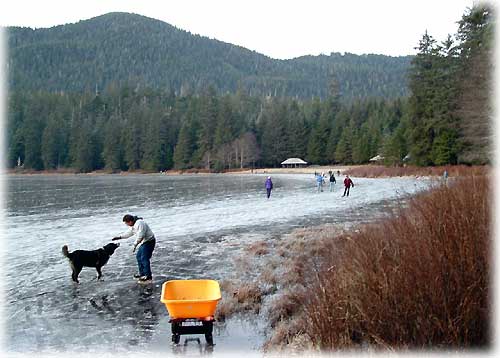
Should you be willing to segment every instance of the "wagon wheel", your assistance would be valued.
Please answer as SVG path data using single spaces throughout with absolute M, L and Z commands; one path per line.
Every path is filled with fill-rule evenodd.
M 172 342 L 175 344 L 179 344 L 180 340 L 180 334 L 179 334 L 175 333 L 177 334 L 172 334 Z
M 206 321 L 202 322 L 204 329 L 205 337 L 207 344 L 211 346 L 214 345 L 213 342 L 213 337 L 212 333 L 213 329 L 213 321 Z
M 179 329 L 181 325 L 180 323 L 176 322 L 172 322 L 171 326 L 172 334 L 172 341 L 174 344 L 178 344 L 180 341 L 180 334 Z

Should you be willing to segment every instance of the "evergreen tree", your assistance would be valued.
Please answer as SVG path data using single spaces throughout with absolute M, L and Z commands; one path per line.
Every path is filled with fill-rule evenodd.
M 96 167 L 95 159 L 97 155 L 96 150 L 96 141 L 92 130 L 88 124 L 91 120 L 86 119 L 80 129 L 76 144 L 76 149 L 74 161 L 74 167 L 77 171 L 82 173 L 89 172 L 93 171 Z
M 6 125 L 7 133 L 6 137 L 8 148 L 7 166 L 12 168 L 18 165 L 18 159 L 24 165 L 24 156 L 25 152 L 24 143 L 24 133 L 23 129 L 26 116 L 26 106 L 29 101 L 24 94 L 19 93 L 15 93 L 8 97 L 8 106 L 7 127 Z
M 404 121 L 402 121 L 392 134 L 384 142 L 383 151 L 383 155 L 387 164 L 393 165 L 396 164 L 400 164 L 405 157 L 408 153 L 408 142 L 406 132 L 406 126 Z
M 193 149 L 193 136 L 192 129 L 189 123 L 185 122 L 181 128 L 179 135 L 177 144 L 175 148 L 173 157 L 174 163 L 174 167 L 177 169 L 186 169 L 191 167 L 191 157 Z
M 363 128 L 353 139 L 352 150 L 352 161 L 357 164 L 365 163 L 368 162 L 371 157 L 372 151 L 370 145 L 370 138 L 367 129 Z
M 330 128 L 330 121 L 331 117 L 330 106 L 325 106 L 321 112 L 319 120 L 316 125 L 312 130 L 308 145 L 308 161 L 312 163 L 319 164 L 327 164 L 328 162 L 327 147 L 331 129 Z
M 286 135 L 288 130 L 287 123 L 287 105 L 281 100 L 275 99 L 266 105 L 264 126 L 262 136 L 262 152 L 266 154 L 263 157 L 265 165 L 268 165 L 274 167 L 279 166 L 282 161 L 286 160 L 290 153 L 288 141 L 289 139 Z
M 349 120 L 350 116 L 346 108 L 342 108 L 336 116 L 332 124 L 332 126 L 326 149 L 326 159 L 330 162 L 339 162 L 335 155 L 337 147 L 339 141 L 344 128 L 348 125 Z
M 287 110 L 288 114 L 288 124 L 286 134 L 289 140 L 288 141 L 287 156 L 291 157 L 306 158 L 307 152 L 307 142 L 309 134 L 309 129 L 307 126 L 304 115 L 301 111 L 297 102 L 293 100 L 290 104 Z
M 24 151 L 25 149 L 24 158 L 24 164 L 25 168 L 30 168 L 35 170 L 39 170 L 43 169 L 43 165 L 41 145 L 41 138 L 43 130 L 43 124 L 41 120 L 33 116 L 30 116 L 31 118 L 23 123 L 23 131 Z
M 230 102 L 228 98 L 224 97 L 220 106 L 220 110 L 217 117 L 217 122 L 215 132 L 214 144 L 216 147 L 220 147 L 231 142 L 234 137 L 234 131 L 233 124 L 234 117 L 232 107 Z
M 234 124 L 234 117 L 231 103 L 228 97 L 224 97 L 220 104 L 220 109 L 217 118 L 217 124 L 215 130 L 214 146 L 217 151 L 216 155 L 217 159 L 216 165 L 217 169 L 225 169 L 231 167 L 232 157 L 233 152 L 230 144 L 233 140 L 235 130 L 233 126 Z
M 203 162 L 202 166 L 209 170 L 213 159 L 214 135 L 216 130 L 218 114 L 218 100 L 215 89 L 210 86 L 203 94 L 200 99 L 200 129 L 198 134 L 197 143 L 198 149 L 195 155 L 196 159 L 196 162 Z
M 493 83 L 492 68 L 494 68 L 494 55 L 495 11 L 489 4 L 483 3 L 474 6 L 466 12 L 459 23 L 457 38 L 459 40 L 460 62 L 458 78 L 459 82 L 458 86 L 457 107 L 455 113 L 460 119 L 458 144 L 459 150 L 458 160 L 465 163 L 484 164 L 491 163 L 493 142 L 493 110 L 492 105 Z
M 350 127 L 346 127 L 342 132 L 342 133 L 335 152 L 335 157 L 338 162 L 345 164 L 352 163 L 352 130 Z
M 419 52 L 412 62 L 413 67 L 410 77 L 410 88 L 412 92 L 409 103 L 410 117 L 411 157 L 418 165 L 428 165 L 432 163 L 431 154 L 432 144 L 435 135 L 433 124 L 429 119 L 434 119 L 434 108 L 432 105 L 435 95 L 434 86 L 436 78 L 436 60 L 438 55 L 438 51 L 435 45 L 436 41 L 426 32 L 419 44 Z
M 168 153 L 167 151 L 168 145 L 166 127 L 166 120 L 162 119 L 160 108 L 155 103 L 148 114 L 147 126 L 145 130 L 145 134 L 144 153 L 141 162 L 141 168 L 151 171 L 159 171 L 167 168 L 167 157 Z
M 104 136 L 105 135 L 103 151 L 103 159 L 106 167 L 114 172 L 120 169 L 125 169 L 124 157 L 122 141 L 122 132 L 121 130 L 123 121 L 116 112 L 110 118 L 106 124 Z
M 126 164 L 129 169 L 136 170 L 141 168 L 140 164 L 142 159 L 144 139 L 142 122 L 144 121 L 143 113 L 137 108 L 130 112 L 130 117 L 126 119 L 124 127 L 125 132 L 123 136 L 124 144 L 124 157 Z
M 451 130 L 447 131 L 445 130 L 440 132 L 438 136 L 434 139 L 432 151 L 433 163 L 437 165 L 456 164 L 457 158 L 457 136 L 455 131 Z
M 41 146 L 43 163 L 45 169 L 54 169 L 58 168 L 64 164 L 66 153 L 66 141 L 64 133 L 64 124 L 62 120 L 57 117 L 57 115 L 51 115 L 45 128 L 42 135 L 42 142 Z
M 420 44 L 419 53 L 415 59 L 410 85 L 412 92 L 409 104 L 410 116 L 411 154 L 416 163 L 421 165 L 438 164 L 452 164 L 456 163 L 458 147 L 457 143 L 458 137 L 456 130 L 458 123 L 458 119 L 455 113 L 457 93 L 457 82 L 459 66 L 459 60 L 457 48 L 450 35 L 442 45 L 436 45 L 435 41 L 426 33 Z M 442 162 L 446 157 L 449 162 Z M 449 146 L 445 151 L 443 145 Z

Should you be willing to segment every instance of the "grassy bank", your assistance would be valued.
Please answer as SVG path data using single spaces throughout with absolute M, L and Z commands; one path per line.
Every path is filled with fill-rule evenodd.
M 489 180 L 486 176 L 469 175 L 460 177 L 427 193 L 416 196 L 386 220 L 348 231 L 332 226 L 298 230 L 285 237 L 251 245 L 240 263 L 247 279 L 237 279 L 225 283 L 226 296 L 221 305 L 223 316 L 241 310 L 261 313 L 271 329 L 265 350 L 319 350 L 323 351 L 357 349 L 384 350 L 445 349 L 457 350 L 489 347 L 491 343 L 491 226 L 492 195 Z
M 324 348 L 350 347 L 361 343 L 390 348 L 468 348 L 485 347 L 489 346 L 490 298 L 490 264 L 491 232 L 490 227 L 491 189 L 486 177 L 461 177 L 454 185 L 439 187 L 430 194 L 417 197 L 410 202 L 410 206 L 386 222 L 368 227 L 356 234 L 339 238 L 343 242 L 340 255 L 325 255 L 313 284 L 307 288 L 314 293 L 305 298 L 304 313 L 309 319 L 305 327 L 315 345 Z
M 341 175 L 348 174 L 354 177 L 369 177 L 373 178 L 378 177 L 415 176 L 442 176 L 446 169 L 450 177 L 472 174 L 479 175 L 484 173 L 490 169 L 486 166 L 467 166 L 463 165 L 447 166 L 423 167 L 412 166 L 398 167 L 390 167 L 379 165 L 366 165 L 353 165 L 311 166 L 300 168 L 259 168 L 255 169 L 243 168 L 228 169 L 222 173 L 229 174 L 302 174 L 327 173 L 332 170 L 337 177 L 339 171 Z M 37 171 L 29 169 L 16 168 L 7 170 L 7 174 L 32 174 L 49 175 L 72 174 L 81 174 L 70 168 Z M 148 171 L 144 170 L 118 171 L 114 171 L 104 169 L 85 174 L 93 174 L 97 175 L 110 174 L 128 175 L 129 174 L 158 174 L 159 172 Z M 193 169 L 177 170 L 172 169 L 161 173 L 166 175 L 201 174 L 212 174 L 216 172 L 205 169 Z
M 345 170 L 345 174 L 355 177 L 366 177 L 375 178 L 380 177 L 423 176 L 443 176 L 445 170 L 447 171 L 449 176 L 452 177 L 472 175 L 481 175 L 486 173 L 490 168 L 487 166 L 467 166 L 463 165 L 423 167 L 414 166 L 396 167 L 392 167 L 377 165 L 365 165 L 363 166 L 358 166 L 349 168 Z

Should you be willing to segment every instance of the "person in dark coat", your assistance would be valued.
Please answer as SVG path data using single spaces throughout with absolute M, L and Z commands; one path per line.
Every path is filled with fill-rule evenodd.
M 271 192 L 273 188 L 273 184 L 270 176 L 268 176 L 266 180 L 265 185 L 267 193 L 267 197 L 269 200 L 271 193 Z
M 347 174 L 344 180 L 344 184 L 345 188 L 343 196 L 349 196 L 349 191 L 351 186 L 354 187 L 354 183 L 353 182 L 349 177 Z
M 447 184 L 448 178 L 448 173 L 446 169 L 443 174 L 443 180 L 444 184 Z
M 334 184 L 336 183 L 336 180 L 333 172 L 330 171 L 329 186 L 329 191 L 332 192 L 334 188 Z

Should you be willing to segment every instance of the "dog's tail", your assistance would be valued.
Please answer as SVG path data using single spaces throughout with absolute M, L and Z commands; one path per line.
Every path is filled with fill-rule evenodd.
M 69 255 L 68 246 L 66 245 L 65 244 L 62 248 L 62 252 L 64 256 L 69 257 Z

